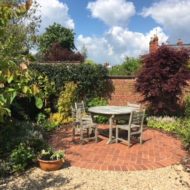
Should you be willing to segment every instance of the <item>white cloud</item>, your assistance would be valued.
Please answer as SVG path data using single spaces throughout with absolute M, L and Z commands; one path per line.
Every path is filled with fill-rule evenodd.
M 122 63 L 122 62 L 126 56 L 131 57 L 136 57 L 143 54 L 148 52 L 149 50 L 149 42 L 151 37 L 156 33 L 158 34 L 160 45 L 162 42 L 166 42 L 168 38 L 161 28 L 157 27 L 153 29 L 146 34 L 135 32 L 129 31 L 127 28 L 125 29 L 119 26 L 113 26 L 103 37 L 97 38 L 99 37 L 85 37 L 82 35 L 78 36 L 76 43 L 79 50 L 80 50 L 84 44 L 88 51 L 88 58 L 94 60 L 99 63 L 103 63 L 108 62 L 114 65 Z
M 98 37 L 100 38 L 93 36 L 95 37 L 88 37 L 90 36 L 84 37 L 83 35 L 79 35 L 76 41 L 77 47 L 80 51 L 84 45 L 87 49 L 87 52 L 88 58 L 93 60 L 98 63 L 104 63 L 110 60 L 111 59 L 112 61 L 116 61 L 116 59 L 115 54 L 114 54 L 112 45 L 109 43 L 105 37 Z
M 111 26 L 116 25 L 126 25 L 131 17 L 135 14 L 135 7 L 133 3 L 132 2 L 128 2 L 125 0 L 97 0 L 94 2 L 89 2 L 87 6 L 87 8 L 91 11 L 92 17 L 97 18 L 101 20 L 106 23 L 106 24 Z
M 158 2 L 153 4 L 148 8 L 144 8 L 141 14 L 145 17 L 151 16 L 157 23 L 163 26 L 166 31 L 170 34 L 171 40 L 175 40 L 175 42 L 178 38 L 182 38 L 182 39 L 187 41 L 188 43 L 190 40 L 190 29 L 189 25 L 190 21 L 190 0 L 162 0 Z
M 58 0 L 53 0 L 49 1 L 43 0 L 36 0 L 39 5 L 40 5 L 39 9 L 39 13 L 37 13 L 41 15 L 41 17 L 42 21 L 40 29 L 40 33 L 42 33 L 44 32 L 46 27 L 53 24 L 55 22 L 60 24 L 67 28 L 74 29 L 75 25 L 73 20 L 70 17 L 68 13 L 69 8 L 68 7 L 67 5 L 63 3 Z

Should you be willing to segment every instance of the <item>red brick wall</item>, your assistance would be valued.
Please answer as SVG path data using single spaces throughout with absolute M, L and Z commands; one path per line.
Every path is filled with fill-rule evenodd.
M 120 77 L 116 78 L 117 77 L 110 79 L 112 82 L 115 90 L 114 91 L 111 95 L 111 97 L 109 100 L 109 105 L 119 105 L 123 106 L 127 105 L 127 102 L 134 103 L 138 103 L 141 99 L 142 101 L 142 95 L 136 92 L 135 89 L 135 79 L 133 78 L 118 78 Z M 184 100 L 184 97 L 188 94 L 190 94 L 190 82 L 189 80 L 189 84 L 183 91 L 182 97 L 181 100 L 181 104 Z
M 111 79 L 115 90 L 114 91 L 111 95 L 109 102 L 110 105 L 123 105 L 121 106 L 127 105 L 127 102 L 135 103 L 139 103 L 137 102 L 142 99 L 142 96 L 138 93 L 135 90 L 135 79 L 133 78 L 117 78 L 113 79 L 113 78 Z

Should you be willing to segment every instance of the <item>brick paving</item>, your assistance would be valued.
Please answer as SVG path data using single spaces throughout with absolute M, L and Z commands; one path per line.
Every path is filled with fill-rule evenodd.
M 120 143 L 106 144 L 108 139 L 100 135 L 98 144 L 92 141 L 85 144 L 81 144 L 78 137 L 73 142 L 70 130 L 64 130 L 60 129 L 50 138 L 50 142 L 54 148 L 59 149 L 64 149 L 66 154 L 66 160 L 73 166 L 89 169 L 103 170 L 120 171 L 127 171 L 144 170 L 160 168 L 179 163 L 183 157 L 185 157 L 187 153 L 183 150 L 181 142 L 177 139 L 173 137 L 155 130 L 148 129 L 144 131 L 143 136 L 143 140 L 144 142 L 141 146 L 138 142 L 129 148 L 128 146 Z

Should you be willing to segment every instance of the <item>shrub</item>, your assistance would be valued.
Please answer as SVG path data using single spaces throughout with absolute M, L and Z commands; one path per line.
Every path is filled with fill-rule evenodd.
M 143 64 L 143 67 L 137 79 L 136 88 L 138 92 L 142 93 L 144 100 L 150 104 L 150 108 L 153 114 L 158 115 L 173 115 L 177 113 L 179 114 L 179 108 L 180 110 L 179 102 L 180 96 L 182 92 L 183 87 L 187 85 L 187 80 L 189 77 L 189 70 L 187 64 L 189 57 L 188 50 L 184 49 L 177 50 L 163 45 L 155 53 L 151 53 L 147 55 L 143 56 L 142 60 Z
M 55 123 L 55 125 L 60 126 L 58 125 L 62 124 L 64 119 L 62 114 L 60 113 L 54 113 L 50 115 L 49 121 Z
M 35 157 L 34 151 L 31 147 L 27 147 L 29 146 L 23 143 L 20 143 L 12 152 L 10 156 L 10 161 L 12 165 L 12 168 L 13 172 L 21 172 L 25 170 L 26 168 L 32 164 L 33 160 Z
M 47 116 L 43 113 L 40 112 L 37 117 L 37 123 L 38 125 L 42 125 L 47 119 Z
M 187 97 L 186 95 L 185 102 L 184 113 L 185 117 L 190 118 L 190 95 L 188 95 Z
M 77 85 L 73 82 L 68 82 L 70 83 L 66 83 L 65 86 L 64 90 L 61 92 L 58 100 L 58 108 L 59 114 L 60 112 L 63 116 L 65 118 L 69 117 L 71 112 L 71 106 L 73 105 L 74 101 L 76 98 L 76 93 Z
M 148 117 L 147 120 L 147 126 L 151 128 L 157 129 L 161 129 L 167 132 L 172 132 L 177 134 L 182 140 L 185 148 L 188 149 L 190 148 L 190 119 L 183 118 L 179 118 L 177 119 L 173 117 Z
M 26 122 L 14 121 L 14 123 L 10 123 L 5 126 L 0 127 L 0 156 L 2 160 L 2 164 L 0 161 L 0 175 L 7 175 L 13 172 L 17 172 L 22 171 L 35 161 L 35 160 L 32 159 L 43 149 L 47 147 L 47 145 L 43 137 L 43 135 L 41 130 L 42 129 L 37 126 L 29 122 Z
M 50 120 L 46 120 L 42 125 L 43 129 L 46 129 L 44 130 L 49 132 L 52 131 L 58 127 L 57 123 L 55 123 L 55 122 Z
M 47 75 L 50 80 L 55 82 L 56 90 L 57 93 L 60 93 L 63 89 L 65 83 L 68 82 L 72 81 L 76 83 L 77 85 L 77 90 L 76 94 L 78 99 L 87 99 L 95 97 L 109 97 L 111 92 L 113 91 L 113 87 L 112 83 L 108 80 L 107 81 L 108 72 L 106 68 L 101 65 L 82 64 L 78 65 L 60 64 L 55 65 L 45 64 L 46 65 L 40 64 L 31 64 L 30 67 L 38 71 Z
M 0 158 L 0 178 L 3 177 L 7 176 L 11 171 L 11 165 L 8 161 L 2 160 Z
M 95 97 L 97 98 L 90 99 L 87 103 L 88 107 L 100 106 L 104 106 L 108 104 L 107 100 L 103 98 L 99 97 Z M 104 116 L 96 116 L 95 118 L 95 122 L 100 123 L 106 123 L 108 120 L 108 118 Z
M 181 119 L 180 123 L 180 127 L 175 129 L 177 130 L 176 131 L 180 136 L 186 149 L 190 149 L 190 119 Z
M 168 132 L 175 132 L 178 127 L 179 127 L 179 122 L 175 119 L 177 118 L 171 117 L 148 117 L 147 120 L 147 126 L 151 128 L 157 129 L 161 129 Z
M 14 123 L 7 124 L 7 125 L 2 127 L 0 131 L 0 145 L 1 143 L 0 149 L 0 153 L 8 153 L 21 143 L 24 142 L 28 144 L 29 146 L 34 148 L 36 152 L 45 146 L 45 141 L 43 137 L 43 134 L 40 128 L 32 123 L 28 122 L 26 122 L 14 121 Z
M 108 104 L 107 100 L 103 98 L 99 97 L 95 97 L 95 98 L 89 100 L 87 104 L 89 108 L 90 107 L 99 106 L 104 106 Z

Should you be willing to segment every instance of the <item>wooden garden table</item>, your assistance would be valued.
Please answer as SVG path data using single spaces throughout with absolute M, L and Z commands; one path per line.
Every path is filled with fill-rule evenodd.
M 121 115 L 130 114 L 131 112 L 136 110 L 137 108 L 130 107 L 124 106 L 98 106 L 94 107 L 91 107 L 87 110 L 91 113 L 92 117 L 95 115 L 103 115 L 108 117 L 109 119 L 109 138 L 107 144 L 109 144 L 115 141 L 114 140 L 112 137 L 112 131 L 113 121 L 114 117 Z

